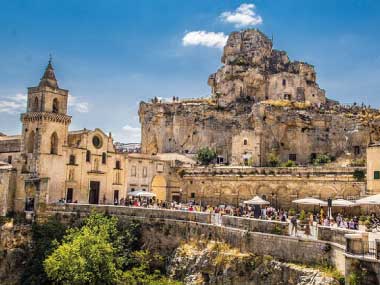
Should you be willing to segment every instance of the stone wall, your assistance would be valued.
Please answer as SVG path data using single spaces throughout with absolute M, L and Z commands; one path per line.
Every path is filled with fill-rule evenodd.
M 277 259 L 288 262 L 301 263 L 310 265 L 330 263 L 335 266 L 342 272 L 344 272 L 344 247 L 339 245 L 326 242 L 268 233 L 252 232 L 237 228 L 227 227 L 210 224 L 210 215 L 205 213 L 200 213 L 181 211 L 162 210 L 127 207 L 110 206 L 78 205 L 71 204 L 69 205 L 50 205 L 45 213 L 41 213 L 39 219 L 44 220 L 50 215 L 58 215 L 64 220 L 76 219 L 88 215 L 92 209 L 117 216 L 121 219 L 128 221 L 140 221 L 144 226 L 145 243 L 147 248 L 160 246 L 168 253 L 172 252 L 179 244 L 185 240 L 201 238 L 225 242 L 231 246 L 238 248 L 244 252 L 250 252 L 256 255 L 270 255 Z
M 276 208 L 285 208 L 296 207 L 291 201 L 299 198 L 308 197 L 314 197 L 326 200 L 330 197 L 333 198 L 357 198 L 365 192 L 365 183 L 356 181 L 353 177 L 354 168 L 328 168 L 324 167 L 308 168 L 266 168 L 244 167 L 194 167 L 192 168 L 182 168 L 180 172 L 182 176 L 182 200 L 187 201 L 194 200 L 199 203 L 214 205 L 225 204 L 236 205 L 257 195 L 269 201 Z
M 341 245 L 346 246 L 346 240 L 345 235 L 348 234 L 355 234 L 362 233 L 361 231 L 338 228 L 335 228 L 322 226 L 318 226 L 318 239 L 321 240 L 328 241 L 340 244 Z
M 266 220 L 238 217 L 223 215 L 222 218 L 222 225 L 226 227 L 238 228 L 243 230 L 255 232 L 270 233 L 284 235 L 289 235 L 289 223 L 285 222 Z

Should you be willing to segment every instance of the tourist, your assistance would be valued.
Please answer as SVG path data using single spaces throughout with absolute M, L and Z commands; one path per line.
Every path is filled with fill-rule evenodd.
M 293 216 L 290 221 L 291 223 L 291 234 L 292 236 L 294 231 L 294 235 L 297 235 L 297 217 L 295 216 Z
M 330 222 L 328 218 L 326 217 L 323 221 L 323 226 L 327 226 L 326 227 L 330 226 Z
M 342 217 L 340 213 L 339 213 L 336 218 L 337 227 L 340 227 L 342 222 Z

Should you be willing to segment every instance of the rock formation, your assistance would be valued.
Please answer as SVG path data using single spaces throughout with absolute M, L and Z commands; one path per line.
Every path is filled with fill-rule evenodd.
M 176 249 L 174 256 L 171 260 L 169 266 L 169 275 L 173 278 L 183 281 L 185 285 L 199 285 L 203 284 L 216 285 L 218 284 L 229 285 L 237 284 L 242 285 L 253 285 L 257 284 L 278 285 L 284 284 L 293 285 L 332 285 L 339 284 L 338 281 L 326 276 L 317 270 L 277 261 L 269 256 L 256 256 L 239 252 L 237 249 L 232 249 L 220 242 L 212 242 L 204 243 L 200 242 L 198 243 L 190 243 L 184 244 Z
M 323 104 L 326 102 L 324 90 L 320 89 L 316 81 L 316 74 L 313 66 L 303 62 L 291 62 L 285 51 L 281 51 L 273 49 L 272 42 L 264 34 L 257 30 L 247 30 L 245 31 L 232 33 L 229 37 L 223 53 L 222 60 L 223 66 L 215 73 L 210 76 L 208 82 L 212 89 L 212 95 L 217 98 L 221 105 L 226 105 L 234 101 L 239 97 L 249 97 L 255 102 L 269 99 L 274 100 L 285 99 L 302 102 L 308 101 L 314 104 Z
M 223 66 L 215 73 L 211 75 L 208 81 L 212 89 L 210 98 L 204 99 L 175 100 L 171 102 L 161 102 L 155 98 L 151 103 L 140 102 L 139 115 L 142 128 L 142 141 L 141 152 L 150 154 L 172 152 L 195 154 L 201 147 L 210 147 L 216 150 L 219 162 L 234 164 L 247 164 L 255 166 L 268 166 L 268 155 L 274 153 L 283 161 L 292 160 L 299 164 L 308 164 L 319 154 L 328 154 L 331 158 L 347 157 L 351 159 L 364 157 L 366 147 L 371 142 L 379 140 L 380 136 L 379 111 L 363 106 L 343 106 L 332 100 L 326 99 L 324 90 L 320 89 L 316 81 L 316 73 L 313 67 L 307 63 L 290 61 L 285 51 L 273 50 L 271 41 L 257 29 L 231 33 L 224 49 L 222 60 Z

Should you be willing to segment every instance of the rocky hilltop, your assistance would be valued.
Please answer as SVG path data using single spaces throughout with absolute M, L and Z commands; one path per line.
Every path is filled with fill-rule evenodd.
M 312 65 L 302 62 L 289 60 L 286 52 L 273 49 L 271 40 L 257 29 L 231 33 L 224 49 L 222 60 L 223 66 L 208 78 L 208 82 L 211 87 L 211 97 L 204 99 L 176 99 L 172 102 L 162 102 L 155 98 L 150 103 L 140 102 L 139 114 L 142 130 L 142 152 L 151 154 L 167 152 L 194 154 L 202 147 L 210 147 L 216 150 L 220 162 L 238 165 L 245 164 L 256 166 L 268 166 L 268 155 L 275 154 L 282 161 L 292 160 L 301 165 L 310 163 L 320 154 L 328 154 L 332 159 L 344 157 L 347 161 L 363 158 L 368 144 L 380 140 L 380 111 L 363 106 L 343 106 L 332 100 L 326 98 L 325 91 L 319 88 L 316 79 L 316 73 Z
M 291 101 L 308 102 L 315 104 L 324 104 L 326 101 L 324 90 L 320 89 L 316 81 L 316 73 L 312 65 L 298 61 L 292 62 L 285 51 L 281 51 L 273 49 L 273 42 L 259 30 L 247 30 L 245 31 L 232 33 L 229 37 L 223 53 L 222 60 L 223 66 L 215 73 L 210 76 L 208 82 L 212 89 L 213 97 L 219 98 L 220 104 L 225 105 L 235 100 L 239 97 L 250 97 L 255 101 L 287 99 Z

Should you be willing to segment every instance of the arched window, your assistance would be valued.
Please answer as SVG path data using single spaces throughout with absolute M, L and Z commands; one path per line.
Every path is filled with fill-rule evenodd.
M 35 138 L 35 134 L 33 130 L 29 135 L 27 143 L 27 151 L 28 153 L 32 153 L 34 152 Z
M 52 110 L 53 113 L 58 113 L 59 111 L 59 103 L 57 98 L 56 97 L 53 101 Z
M 88 150 L 87 149 L 86 156 L 86 162 L 90 162 L 91 160 L 91 152 Z
M 58 137 L 56 132 L 54 132 L 51 137 L 51 144 L 50 153 L 53 154 L 58 154 Z
M 104 151 L 102 154 L 102 164 L 106 164 L 107 159 L 107 155 Z
M 33 106 L 32 111 L 38 112 L 39 110 L 39 102 L 38 97 L 35 97 Z
M 283 87 L 286 87 L 286 83 L 287 83 L 285 78 L 284 80 L 283 78 L 282 83 Z

